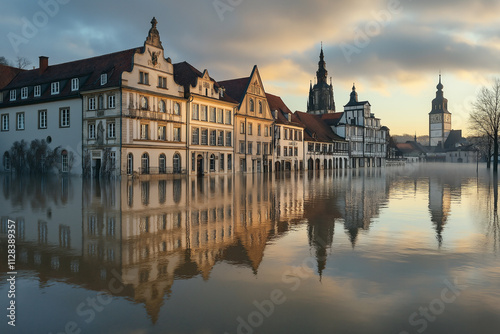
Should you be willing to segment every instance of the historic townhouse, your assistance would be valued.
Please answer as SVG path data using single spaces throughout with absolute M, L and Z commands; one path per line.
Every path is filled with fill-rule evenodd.
M 1 66 L 0 73 L 4 87 L 0 92 L 0 113 L 1 117 L 0 134 L 0 151 L 3 156 L 1 171 L 36 169 L 41 171 L 47 168 L 52 168 L 66 174 L 74 168 L 78 173 L 80 169 L 82 111 L 80 93 L 81 88 L 91 84 L 89 80 L 93 72 L 87 68 L 71 63 L 49 66 L 47 57 L 40 57 L 39 69 L 25 71 L 15 70 L 7 66 Z M 14 143 L 23 141 L 27 144 L 24 148 L 17 147 L 14 157 L 10 151 Z M 54 150 L 53 162 L 49 162 L 46 151 L 47 145 Z M 32 146 L 32 141 L 37 141 L 38 145 Z M 11 78 L 9 84 L 4 83 Z
M 218 173 L 232 173 L 234 164 L 233 119 L 233 113 L 238 103 L 225 93 L 222 87 L 210 77 L 207 70 L 202 73 L 187 62 L 183 62 L 174 65 L 175 77 L 176 82 L 183 85 L 185 96 L 188 100 L 187 108 L 188 112 L 187 118 L 188 128 L 187 138 L 188 142 L 188 174 L 199 175 Z
M 333 169 L 340 169 L 348 167 L 348 143 L 342 138 L 335 134 L 325 121 L 318 115 L 296 111 L 295 114 L 297 118 L 305 127 L 304 134 L 304 154 L 305 168 L 308 170 Z
M 353 84 L 349 102 L 344 107 L 344 111 L 339 118 L 337 124 L 331 127 L 340 136 L 345 138 L 349 143 L 351 163 L 351 168 L 366 167 L 381 167 L 385 166 L 386 150 L 386 131 L 381 127 L 380 120 L 371 113 L 371 104 L 367 101 L 358 101 L 358 95 Z
M 304 126 L 298 122 L 296 118 L 279 96 L 266 93 L 268 103 L 275 121 L 274 130 L 274 138 L 273 145 L 274 151 L 273 158 L 275 166 L 275 171 L 288 170 L 304 170 L 303 135 Z
M 186 105 L 183 86 L 176 83 L 174 79 L 174 67 L 169 58 L 165 59 L 164 52 L 156 26 L 157 22 L 153 17 L 152 26 L 143 47 L 127 51 L 117 59 L 102 73 L 95 80 L 102 85 L 111 82 L 108 86 L 82 91 L 84 111 L 83 131 L 84 172 L 90 171 L 94 175 L 100 172 L 109 172 L 119 174 L 160 174 L 185 172 L 187 168 Z
M 234 147 L 235 161 L 235 171 L 240 172 L 270 172 L 272 169 L 272 156 L 273 128 L 274 120 L 268 105 L 264 89 L 257 66 L 254 66 L 250 77 L 224 81 L 218 83 L 225 88 L 227 94 L 239 102 L 234 118 L 234 125 L 235 143 Z

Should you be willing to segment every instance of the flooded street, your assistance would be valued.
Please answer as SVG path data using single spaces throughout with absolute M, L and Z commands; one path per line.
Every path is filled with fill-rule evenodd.
M 475 165 L 445 164 L 426 164 L 400 167 L 256 175 L 135 179 L 103 181 L 53 177 L 38 179 L 1 175 L 0 205 L 1 209 L 0 245 L 1 269 L 0 298 L 3 310 L 0 332 L 12 330 L 7 324 L 8 291 L 7 243 L 8 219 L 16 222 L 16 333 L 221 333 L 298 333 L 497 333 L 500 326 L 500 226 L 498 218 L 498 182 L 481 165 L 477 175 Z

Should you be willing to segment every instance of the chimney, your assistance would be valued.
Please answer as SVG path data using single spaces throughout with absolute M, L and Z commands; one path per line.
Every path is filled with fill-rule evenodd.
M 40 56 L 39 59 L 39 69 L 40 73 L 43 73 L 48 67 L 48 57 L 44 56 Z

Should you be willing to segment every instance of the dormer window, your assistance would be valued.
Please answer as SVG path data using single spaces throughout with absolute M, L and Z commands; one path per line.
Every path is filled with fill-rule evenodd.
M 74 78 L 72 79 L 71 80 L 71 91 L 78 91 L 79 89 L 79 80 L 78 78 Z
M 21 90 L 21 99 L 27 99 L 28 95 L 28 87 L 23 87 Z
M 11 90 L 10 93 L 10 101 L 15 101 L 16 99 L 16 90 Z
M 34 88 L 34 97 L 40 97 L 41 93 L 41 87 L 40 85 L 36 85 Z
M 59 94 L 59 82 L 54 82 L 52 83 L 51 84 L 51 95 Z
M 103 85 L 107 84 L 107 75 L 105 72 L 103 75 L 102 73 L 100 79 L 101 85 Z

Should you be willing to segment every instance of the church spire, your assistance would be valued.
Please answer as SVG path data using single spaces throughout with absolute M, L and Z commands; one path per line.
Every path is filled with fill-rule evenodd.
M 325 82 L 323 83 L 327 83 L 327 77 L 328 73 L 326 69 L 326 63 L 324 60 L 324 54 L 322 44 L 321 42 L 320 60 L 318 63 L 317 79 L 317 83 L 319 84 Z

